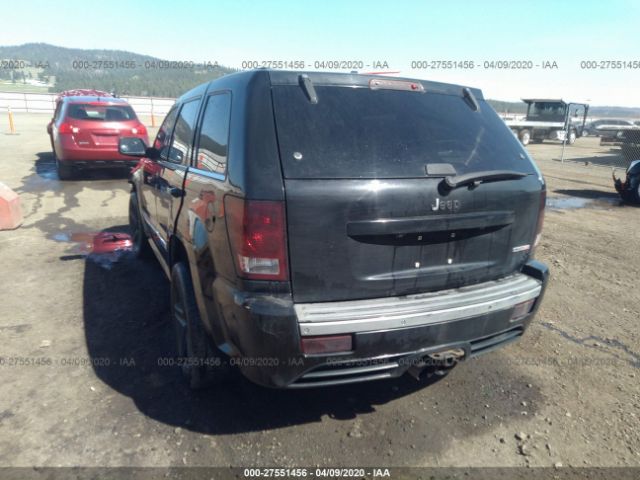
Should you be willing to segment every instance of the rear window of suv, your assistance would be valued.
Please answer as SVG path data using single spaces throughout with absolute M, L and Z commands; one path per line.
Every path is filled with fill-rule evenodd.
M 68 117 L 71 118 L 81 120 L 110 121 L 123 121 L 136 120 L 137 118 L 132 108 L 127 105 L 103 105 L 81 104 L 69 104 Z
M 312 104 L 299 86 L 273 86 L 272 92 L 280 151 L 285 178 L 399 178 L 424 177 L 428 163 L 450 163 L 459 174 L 488 170 L 513 170 L 533 174 L 536 170 L 515 137 L 491 107 L 484 101 L 479 100 L 480 110 L 475 112 L 462 97 L 438 93 L 423 93 L 392 90 L 374 90 L 364 87 L 315 86 L 319 103 Z

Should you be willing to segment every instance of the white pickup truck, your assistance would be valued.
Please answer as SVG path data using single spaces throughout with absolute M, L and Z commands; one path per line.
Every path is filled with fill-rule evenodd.
M 582 135 L 587 116 L 589 105 L 580 103 L 566 102 L 561 99 L 522 99 L 527 105 L 527 113 L 524 120 L 505 120 L 506 124 L 520 140 L 523 145 L 527 145 L 531 142 L 540 143 L 546 139 L 551 140 L 567 141 L 568 144 L 573 144 L 578 137 Z

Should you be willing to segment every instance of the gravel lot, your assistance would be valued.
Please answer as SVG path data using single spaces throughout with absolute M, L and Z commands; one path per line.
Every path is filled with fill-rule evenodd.
M 460 366 L 444 379 L 428 386 L 409 379 L 311 391 L 272 391 L 241 380 L 226 387 L 195 394 L 186 389 L 174 368 L 158 366 L 158 359 L 173 351 L 168 311 L 168 285 L 159 266 L 127 259 L 115 263 L 86 260 L 81 242 L 89 232 L 126 230 L 128 187 L 124 176 L 99 174 L 66 183 L 58 181 L 45 128 L 48 115 L 15 114 L 18 135 L 6 135 L 5 118 L 0 118 L 0 180 L 21 194 L 25 223 L 19 230 L 0 232 L 0 357 L 0 466 L 149 466 L 188 465 L 257 466 L 261 465 L 464 466 L 640 466 L 640 332 L 639 328 L 640 209 L 619 204 L 610 179 L 610 165 L 619 162 L 615 148 L 599 146 L 596 138 L 585 138 L 565 150 L 566 163 L 561 164 L 559 144 L 532 145 L 528 148 L 547 178 L 551 208 L 547 209 L 543 239 L 536 256 L 550 265 L 553 274 L 541 311 L 528 333 L 517 343 Z

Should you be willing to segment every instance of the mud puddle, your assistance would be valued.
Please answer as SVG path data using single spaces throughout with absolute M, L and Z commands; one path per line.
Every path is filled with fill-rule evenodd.
M 561 210 L 586 208 L 601 209 L 609 209 L 609 208 L 621 205 L 622 203 L 619 199 L 610 197 L 582 198 L 578 197 L 549 197 L 546 201 L 546 207 L 550 209 Z

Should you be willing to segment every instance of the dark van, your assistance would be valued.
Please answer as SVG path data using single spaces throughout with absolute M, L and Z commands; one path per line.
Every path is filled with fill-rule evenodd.
M 167 115 L 151 148 L 137 138 L 120 139 L 121 154 L 143 157 L 131 177 L 130 221 L 138 255 L 155 254 L 171 282 L 171 307 L 177 335 L 179 363 L 193 388 L 226 377 L 232 365 L 257 384 L 273 387 L 303 388 L 367 381 L 423 372 L 442 374 L 459 361 L 485 353 L 520 338 L 539 307 L 548 277 L 548 268 L 532 258 L 540 236 L 546 192 L 543 178 L 530 157 L 477 89 L 426 81 L 352 74 L 257 70 L 228 75 L 184 93 Z

